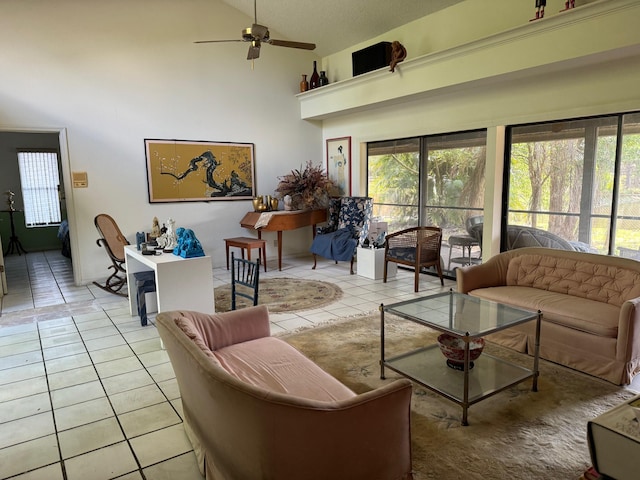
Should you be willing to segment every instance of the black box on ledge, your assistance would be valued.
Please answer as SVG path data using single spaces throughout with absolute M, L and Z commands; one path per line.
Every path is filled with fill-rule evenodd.
M 352 53 L 353 76 L 355 76 L 382 68 L 389 65 L 391 60 L 391 42 L 382 42 Z

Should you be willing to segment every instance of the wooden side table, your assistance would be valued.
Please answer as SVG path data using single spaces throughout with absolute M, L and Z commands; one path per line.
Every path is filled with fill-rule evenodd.
M 245 248 L 247 251 L 247 259 L 251 261 L 251 250 L 255 248 L 259 249 L 259 257 L 264 267 L 264 271 L 267 272 L 266 263 L 266 241 L 263 239 L 247 237 L 236 237 L 232 238 L 224 239 L 226 251 L 227 269 L 229 271 L 229 247 L 237 247 L 241 249 L 243 260 L 245 257 Z

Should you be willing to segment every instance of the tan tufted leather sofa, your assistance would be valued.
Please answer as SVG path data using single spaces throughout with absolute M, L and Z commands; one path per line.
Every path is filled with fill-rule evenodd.
M 630 259 L 580 252 L 541 248 L 521 248 L 496 255 L 483 264 L 457 269 L 457 288 L 459 292 L 543 313 L 541 332 L 540 357 L 607 380 L 616 384 L 628 384 L 640 370 L 640 262 Z M 491 335 L 488 339 L 521 352 L 533 353 L 535 334 L 535 321 Z
M 407 379 L 394 380 L 372 391 L 356 394 L 283 340 L 270 336 L 269 312 L 264 305 L 214 315 L 185 311 L 162 312 L 156 316 L 158 328 L 175 372 L 182 399 L 185 431 L 194 448 L 200 470 L 209 480 L 294 480 L 412 480 L 410 414 L 412 387 Z

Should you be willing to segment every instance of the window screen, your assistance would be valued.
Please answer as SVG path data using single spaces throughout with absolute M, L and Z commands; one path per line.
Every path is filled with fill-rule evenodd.
M 56 152 L 46 151 L 18 151 L 18 158 L 26 227 L 46 226 L 61 223 L 61 213 L 59 195 L 59 188 L 60 182 L 58 164 L 58 156 Z

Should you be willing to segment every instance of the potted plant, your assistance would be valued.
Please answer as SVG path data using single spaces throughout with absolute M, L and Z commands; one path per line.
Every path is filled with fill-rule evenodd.
M 313 165 L 311 161 L 307 161 L 306 166 L 302 169 L 294 169 L 290 173 L 278 178 L 279 183 L 275 191 L 275 196 L 283 201 L 285 196 L 291 196 L 291 210 L 327 208 L 331 191 L 336 187 L 335 182 L 329 178 L 322 168 L 323 167 Z

